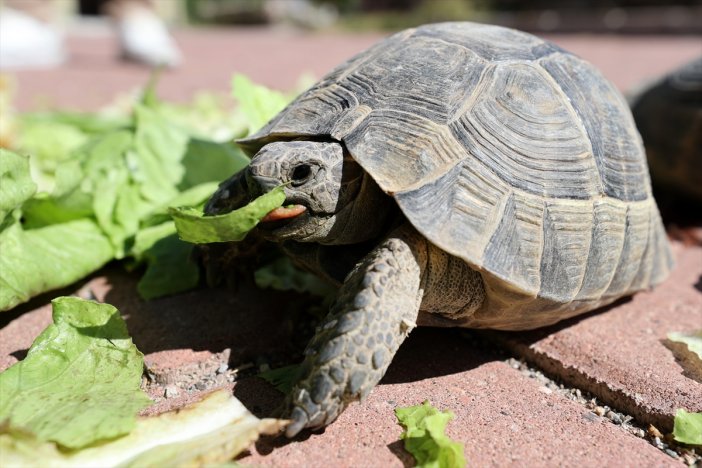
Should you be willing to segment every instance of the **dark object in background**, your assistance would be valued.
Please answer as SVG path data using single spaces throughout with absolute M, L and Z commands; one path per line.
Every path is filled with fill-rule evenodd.
M 702 147 L 702 56 L 696 60 L 671 73 L 655 83 L 634 98 L 632 108 L 634 119 L 643 139 L 656 195 L 659 201 L 668 200 L 672 208 L 692 210 L 688 213 L 671 213 L 671 216 L 680 217 L 680 215 L 695 216 L 699 222 L 702 218 Z M 678 203 L 685 200 L 692 202 L 692 206 L 687 207 Z
M 104 6 L 111 0 L 78 0 L 78 9 L 80 14 L 86 16 L 100 16 L 104 14 Z

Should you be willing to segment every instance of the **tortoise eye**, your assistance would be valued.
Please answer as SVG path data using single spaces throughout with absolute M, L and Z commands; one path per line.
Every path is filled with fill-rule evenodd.
M 302 164 L 295 167 L 292 172 L 291 179 L 293 183 L 303 183 L 308 180 L 312 173 L 311 167 L 307 164 Z

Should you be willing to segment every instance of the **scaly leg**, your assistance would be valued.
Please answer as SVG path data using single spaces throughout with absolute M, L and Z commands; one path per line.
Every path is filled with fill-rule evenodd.
M 289 396 L 286 405 L 291 422 L 285 434 L 291 438 L 304 428 L 317 428 L 330 424 L 353 401 L 365 398 L 383 376 L 400 345 L 415 326 L 422 297 L 420 286 L 426 247 L 425 240 L 405 226 L 399 229 L 366 256 L 352 271 L 346 279 L 329 313 L 306 349 L 301 378 Z

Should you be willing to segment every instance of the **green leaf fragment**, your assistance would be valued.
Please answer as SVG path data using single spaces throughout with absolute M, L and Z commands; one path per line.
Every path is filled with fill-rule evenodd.
M 279 92 L 254 83 L 244 75 L 236 74 L 232 80 L 232 93 L 234 97 L 238 102 L 240 111 L 245 115 L 249 124 L 249 134 L 258 130 L 278 113 L 289 103 L 290 98 Z
M 451 440 L 445 433 L 446 424 L 455 416 L 450 412 L 441 412 L 432 406 L 427 400 L 423 404 L 414 406 L 394 409 L 400 424 L 406 428 L 400 437 L 405 440 L 405 449 L 415 457 L 418 467 L 444 468 L 465 467 L 466 463 L 462 444 Z
M 282 291 L 293 291 L 325 297 L 335 293 L 336 289 L 313 274 L 296 268 L 289 257 L 280 257 L 256 270 L 254 274 L 255 284 L 262 289 L 269 288 Z
M 675 416 L 673 435 L 675 440 L 682 443 L 692 445 L 698 445 L 702 446 L 702 413 L 690 413 L 682 409 L 678 409 Z
M 182 162 L 185 169 L 183 177 L 177 187 L 182 190 L 212 181 L 221 181 L 223 176 L 237 173 L 249 164 L 249 160 L 239 148 L 227 143 L 218 143 L 202 139 L 192 138 L 188 143 Z
M 30 173 L 29 158 L 0 148 L 0 222 L 1 224 L 7 215 L 17 208 L 34 194 L 37 188 L 31 178 Z
M 189 136 L 179 128 L 172 125 L 154 110 L 143 106 L 137 106 L 135 113 L 137 124 L 134 143 L 135 151 L 129 154 L 134 180 L 140 184 L 141 192 L 146 199 L 155 203 L 162 203 L 172 198 L 178 193 L 176 186 L 184 176 L 184 168 L 181 162 L 186 150 Z
M 289 394 L 292 390 L 295 383 L 300 379 L 302 370 L 301 364 L 293 364 L 259 373 L 258 376 L 272 385 L 279 391 L 285 394 Z
M 53 441 L 66 448 L 76 449 L 129 433 L 134 427 L 137 413 L 152 402 L 140 389 L 144 358 L 131 341 L 124 322 L 113 306 L 84 300 L 74 297 L 60 297 L 52 301 L 54 324 L 49 326 L 36 338 L 25 359 L 0 374 L 0 420 L 4 420 L 12 427 L 32 432 L 41 441 Z
M 148 300 L 189 290 L 197 286 L 200 276 L 199 267 L 192 258 L 194 245 L 178 239 L 174 223 L 169 222 L 143 230 L 137 235 L 135 248 L 142 251 L 139 256 L 147 263 L 147 268 L 137 286 L 137 291 L 142 298 Z M 145 244 L 150 244 L 147 248 Z
M 39 293 L 69 285 L 101 267 L 113 258 L 114 252 L 110 243 L 95 222 L 88 219 L 82 219 L 24 231 L 18 221 L 0 232 L 0 310 L 7 310 Z
M 184 241 L 198 244 L 205 243 L 237 241 L 243 240 L 246 236 L 260 221 L 270 211 L 281 206 L 285 200 L 284 188 L 280 186 L 267 193 L 255 199 L 244 207 L 222 215 L 206 216 L 198 209 L 185 207 L 169 209 L 169 214 L 173 217 L 179 237 Z

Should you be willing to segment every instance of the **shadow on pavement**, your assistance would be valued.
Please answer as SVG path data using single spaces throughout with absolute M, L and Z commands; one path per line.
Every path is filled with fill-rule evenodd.
M 118 308 L 122 313 L 134 342 L 145 355 L 162 351 L 184 349 L 217 353 L 229 348 L 231 352 L 229 365 L 233 368 L 262 356 L 285 355 L 299 353 L 294 347 L 295 319 L 300 314 L 300 305 L 309 299 L 294 294 L 258 289 L 252 285 L 243 286 L 234 291 L 223 288 L 202 288 L 176 295 L 143 302 L 136 293 L 136 277 L 125 272 L 111 271 L 107 277 L 111 288 L 103 300 Z

